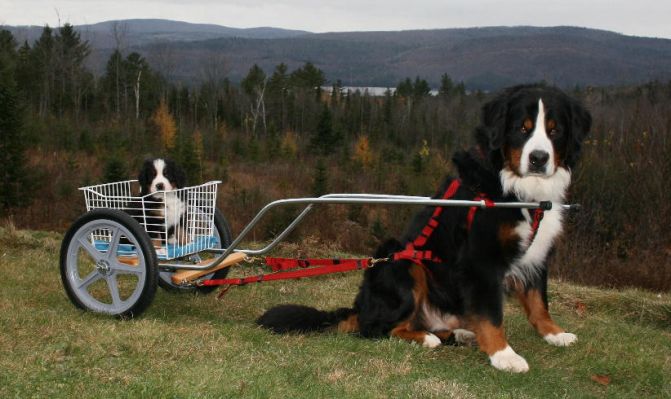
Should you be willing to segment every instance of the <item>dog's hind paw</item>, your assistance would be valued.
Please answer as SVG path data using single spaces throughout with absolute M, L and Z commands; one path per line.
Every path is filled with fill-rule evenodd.
M 543 337 L 547 343 L 556 346 L 569 346 L 577 341 L 577 335 L 570 333 L 563 332 L 556 334 L 548 334 Z
M 517 354 L 510 346 L 506 346 L 506 348 L 496 352 L 490 357 L 490 361 L 493 367 L 500 370 L 508 371 L 517 373 L 526 372 L 530 369 L 525 359 Z
M 436 335 L 427 332 L 424 338 L 423 344 L 421 344 L 425 347 L 430 348 L 435 348 L 441 345 L 441 340 Z

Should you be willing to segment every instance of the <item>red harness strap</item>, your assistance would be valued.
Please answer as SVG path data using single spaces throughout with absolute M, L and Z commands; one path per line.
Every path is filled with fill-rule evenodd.
M 422 261 L 426 261 L 441 262 L 441 259 L 433 256 L 431 250 L 422 251 L 416 250 L 412 244 L 413 243 L 409 243 L 404 250 L 394 253 L 392 257 L 393 260 L 408 260 L 416 264 L 422 265 Z
M 393 254 L 393 260 L 408 260 L 421 266 L 423 261 L 441 262 L 441 259 L 433 256 L 431 250 L 420 251 L 415 248 L 424 246 L 435 229 L 439 225 L 438 218 L 443 211 L 443 207 L 436 207 L 433 214 L 425 227 L 421 230 L 420 235 L 407 245 L 405 249 Z M 531 227 L 531 232 L 529 240 L 530 246 L 536 236 L 545 211 L 541 208 L 537 208 L 534 212 Z M 460 179 L 454 179 L 442 197 L 442 199 L 448 199 L 454 196 L 460 185 Z M 470 231 L 477 211 L 480 207 L 478 206 L 469 207 L 466 223 L 466 227 Z M 495 206 L 494 201 L 490 200 L 485 193 L 480 193 L 472 200 L 477 201 L 484 201 L 485 207 L 490 208 Z
M 329 266 L 347 264 L 351 264 L 368 260 L 356 258 L 348 259 L 330 258 L 322 259 L 305 259 L 285 258 L 265 257 L 264 261 L 272 270 L 273 272 L 284 271 L 299 268 L 306 268 L 314 266 Z
M 325 259 L 309 259 L 277 258 L 265 257 L 264 262 L 272 268 L 273 273 L 239 278 L 218 279 L 206 280 L 198 283 L 203 286 L 238 285 L 266 281 L 301 278 L 355 270 L 362 270 L 370 267 L 374 264 L 370 258 L 339 259 L 335 258 Z M 435 230 L 439 225 L 438 218 L 443 211 L 443 207 L 436 207 L 428 222 L 422 229 L 418 237 L 407 244 L 405 249 L 395 253 L 390 257 L 394 260 L 407 260 L 425 268 L 424 261 L 441 262 L 440 258 L 434 256 L 430 250 L 416 250 L 425 245 Z M 535 209 L 531 230 L 530 243 L 535 237 L 544 214 L 542 208 Z M 446 199 L 452 198 L 459 188 L 461 183 L 459 179 L 455 179 L 450 184 L 441 198 Z M 467 217 L 467 229 L 471 228 L 478 206 L 470 207 Z M 479 201 L 485 201 L 485 207 L 494 207 L 494 202 L 488 199 L 484 193 L 480 193 L 474 200 Z M 293 269 L 304 269 L 291 271 Z M 227 291 L 223 290 L 221 295 Z
M 273 264 L 274 273 L 238 278 L 217 279 L 205 280 L 199 284 L 203 286 L 240 285 L 257 282 L 288 279 L 295 279 L 303 277 L 309 277 L 333 273 L 344 272 L 355 270 L 362 270 L 371 266 L 371 260 L 367 258 L 359 259 L 295 259 L 273 258 L 266 258 L 269 264 Z M 320 267 L 315 267 L 301 270 L 289 271 L 280 271 L 306 267 L 320 265 Z M 278 266 L 278 264 L 283 264 L 283 266 Z
M 469 208 L 469 211 L 467 215 L 467 229 L 470 231 L 476 212 L 479 207 L 474 206 Z M 484 201 L 486 207 L 494 207 L 494 202 L 489 199 L 485 193 L 479 193 L 474 199 L 474 201 Z
M 536 208 L 533 215 L 533 219 L 531 223 L 531 231 L 529 241 L 529 247 L 537 235 L 538 230 L 540 226 L 540 223 L 544 216 L 544 210 L 541 208 Z
M 404 250 L 394 253 L 392 257 L 393 260 L 408 260 L 421 266 L 423 261 L 441 262 L 440 258 L 434 256 L 430 250 L 423 251 L 415 249 L 424 246 L 435 230 L 439 225 L 438 218 L 443 211 L 443 207 L 436 207 L 432 215 L 427 223 L 422 229 L 419 235 L 411 242 L 409 242 Z M 456 194 L 461 184 L 460 179 L 454 179 L 450 184 L 440 199 L 450 199 Z

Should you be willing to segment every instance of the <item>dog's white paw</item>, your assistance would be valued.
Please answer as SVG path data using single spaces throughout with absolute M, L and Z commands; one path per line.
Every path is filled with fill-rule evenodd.
M 577 335 L 570 333 L 563 332 L 558 334 L 548 334 L 543 337 L 547 343 L 556 346 L 567 346 L 571 345 L 577 341 Z
M 527 372 L 529 368 L 528 364 L 524 358 L 520 356 L 508 345 L 506 348 L 495 353 L 490 358 L 492 366 L 500 370 L 508 371 L 518 373 L 523 372 Z
M 431 348 L 435 348 L 441 345 L 441 340 L 436 335 L 427 332 L 424 338 L 423 345 L 424 347 Z
M 453 332 L 455 340 L 458 344 L 470 346 L 473 346 L 477 344 L 475 333 L 468 330 L 462 329 L 455 329 Z

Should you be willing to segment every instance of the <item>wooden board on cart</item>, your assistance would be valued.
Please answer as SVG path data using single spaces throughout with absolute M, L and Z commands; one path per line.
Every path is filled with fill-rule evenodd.
M 228 267 L 232 266 L 244 260 L 246 256 L 243 252 L 237 252 L 229 255 L 218 265 L 212 268 L 201 270 L 184 270 L 174 273 L 171 277 L 174 284 L 181 284 L 192 281 L 198 278 L 222 269 Z M 201 262 L 200 264 L 207 264 L 212 262 L 212 259 Z

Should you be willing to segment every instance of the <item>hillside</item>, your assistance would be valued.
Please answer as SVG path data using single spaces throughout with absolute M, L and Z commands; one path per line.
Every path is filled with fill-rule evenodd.
M 79 25 L 75 28 L 81 33 L 83 40 L 88 40 L 94 49 L 103 50 L 114 48 L 116 44 L 114 33 L 115 25 L 120 37 L 124 48 L 143 45 L 158 42 L 191 41 L 227 37 L 266 39 L 292 37 L 309 34 L 309 32 L 268 27 L 242 28 L 235 28 L 210 24 L 199 24 L 177 21 L 157 19 L 128 19 L 130 20 L 106 21 L 93 24 Z M 43 27 L 41 26 L 4 27 L 10 30 L 20 42 L 27 40 L 31 42 L 40 37 Z
M 289 397 L 293 398 L 344 397 L 482 398 L 503 397 L 671 397 L 671 296 L 634 290 L 603 290 L 550 281 L 550 307 L 557 320 L 579 336 L 579 341 L 570 348 L 551 347 L 535 335 L 516 304 L 506 308 L 506 331 L 512 346 L 529 361 L 531 372 L 519 376 L 494 370 L 475 348 L 446 346 L 430 350 L 395 339 L 368 340 L 353 335 L 323 334 L 276 336 L 255 326 L 254 321 L 268 307 L 291 301 L 330 309 L 350 305 L 361 277 L 360 272 L 283 282 L 269 282 L 232 289 L 220 302 L 213 296 L 182 295 L 160 291 L 148 311 L 138 320 L 122 321 L 80 312 L 68 302 L 59 279 L 58 258 L 61 234 L 23 231 L 0 227 L 0 243 L 3 249 L 0 267 L 6 273 L 0 291 L 0 397 Z M 337 254 L 312 247 L 309 252 L 317 256 Z M 280 249 L 281 255 L 293 255 L 289 246 Z M 254 266 L 246 265 L 248 272 L 256 270 Z
M 566 87 L 577 85 L 613 85 L 671 78 L 671 40 L 631 37 L 603 31 L 568 27 L 546 28 L 511 27 L 390 32 L 361 32 L 316 34 L 298 37 L 269 40 L 233 39 L 228 38 L 208 40 L 186 44 L 174 43 L 172 48 L 180 62 L 176 76 L 187 81 L 202 61 L 214 53 L 225 55 L 231 78 L 240 79 L 254 62 L 270 73 L 276 64 L 283 62 L 294 68 L 309 60 L 323 70 L 331 81 L 341 80 L 344 84 L 352 86 L 394 86 L 403 78 L 418 75 L 427 79 L 434 87 L 438 86 L 441 74 L 448 73 L 454 80 L 464 81 L 469 88 L 493 89 L 517 83 L 544 80 Z M 138 49 L 149 54 L 152 50 L 152 44 Z
M 216 25 L 196 24 L 175 21 L 139 20 L 111 21 L 76 27 L 93 48 L 88 64 L 97 74 L 101 73 L 116 42 L 112 33 L 115 23 L 121 35 L 121 44 L 125 52 L 138 51 L 154 63 L 171 63 L 169 78 L 191 84 L 198 81 L 204 67 L 216 59 L 234 82 L 241 80 L 253 64 L 259 64 L 269 75 L 279 63 L 285 63 L 292 69 L 309 61 L 324 71 L 330 82 L 340 80 L 347 86 L 395 86 L 402 79 L 419 75 L 437 88 L 441 74 L 448 73 L 455 81 L 464 81 L 469 88 L 490 90 L 517 83 L 544 80 L 564 87 L 633 84 L 671 78 L 671 40 L 628 36 L 601 30 L 571 27 L 496 27 L 375 32 L 349 32 L 314 34 L 308 32 L 273 28 L 238 29 Z M 40 33 L 42 27 L 9 27 L 19 40 L 32 42 Z

